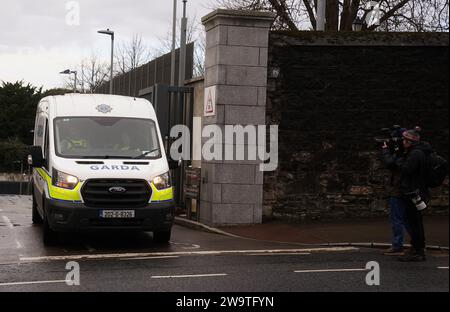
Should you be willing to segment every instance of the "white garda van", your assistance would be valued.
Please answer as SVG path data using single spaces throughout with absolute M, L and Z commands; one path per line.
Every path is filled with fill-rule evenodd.
M 150 102 L 145 99 L 110 95 L 67 94 L 63 96 L 53 96 L 42 99 L 37 108 L 34 136 L 34 144 L 31 148 L 28 161 L 33 168 L 32 185 L 33 201 L 32 218 L 34 223 L 43 223 L 44 244 L 54 244 L 58 232 L 108 230 L 133 230 L 152 231 L 154 242 L 169 242 L 174 215 L 173 191 L 169 169 L 169 162 L 172 168 L 179 166 L 176 162 L 167 160 L 155 112 Z

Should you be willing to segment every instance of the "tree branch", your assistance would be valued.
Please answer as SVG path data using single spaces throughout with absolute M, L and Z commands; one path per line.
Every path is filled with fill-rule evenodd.
M 284 0 L 268 0 L 271 5 L 275 10 L 281 21 L 287 25 L 290 30 L 294 31 L 298 31 L 297 27 L 290 17 L 287 11 L 286 4 Z
M 309 18 L 313 29 L 316 30 L 317 25 L 316 24 L 316 20 L 313 9 L 309 1 L 310 0 L 303 0 L 303 2 L 308 13 Z
M 412 0 L 402 0 L 383 16 L 380 20 L 379 24 L 368 27 L 367 30 L 372 31 L 376 29 L 378 27 L 384 22 L 386 21 L 391 17 L 400 9 L 407 4 L 407 3 Z

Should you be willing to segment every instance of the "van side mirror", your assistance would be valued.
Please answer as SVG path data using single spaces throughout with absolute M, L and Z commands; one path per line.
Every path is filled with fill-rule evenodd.
M 38 167 L 43 167 L 45 163 L 45 160 L 44 160 L 41 146 L 31 146 L 30 149 L 30 153 L 28 156 L 28 163 L 30 166 L 40 168 Z
M 169 169 L 173 170 L 174 169 L 178 169 L 182 164 L 182 160 L 180 159 L 177 161 L 178 160 L 174 160 L 170 158 L 168 159 Z

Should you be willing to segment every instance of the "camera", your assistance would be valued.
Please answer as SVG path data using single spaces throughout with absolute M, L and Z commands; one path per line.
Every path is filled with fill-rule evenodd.
M 410 193 L 405 194 L 410 197 L 411 201 L 413 202 L 417 209 L 417 210 L 421 211 L 427 208 L 427 204 L 423 201 L 418 190 L 415 191 Z
M 378 147 L 382 146 L 386 143 L 391 153 L 402 154 L 404 150 L 402 141 L 404 140 L 402 135 L 405 129 L 398 125 L 394 125 L 390 128 L 381 128 L 382 137 L 378 137 L 374 138 L 377 143 Z

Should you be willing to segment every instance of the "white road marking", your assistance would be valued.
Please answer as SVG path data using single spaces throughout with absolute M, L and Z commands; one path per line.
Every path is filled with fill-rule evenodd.
M 6 224 L 8 228 L 13 229 L 14 227 L 14 226 L 10 219 L 6 216 L 2 216 L 2 220 L 3 219 L 5 224 Z M 22 249 L 23 246 L 22 245 L 16 238 L 15 240 L 16 248 L 18 249 Z
M 176 245 L 183 246 L 180 248 L 185 249 L 199 249 L 200 247 L 200 245 L 195 244 L 179 243 L 170 241 L 171 246 L 172 245 Z M 189 246 L 186 246 L 187 245 Z
M 185 250 L 192 249 L 199 249 L 200 247 L 200 245 L 195 244 L 191 244 L 191 246 L 187 247 L 180 247 L 183 249 L 187 249 Z
M 6 216 L 2 216 L 2 218 L 6 224 L 8 228 L 14 228 L 14 226 L 11 222 L 9 218 Z
M 24 285 L 41 284 L 59 283 L 66 283 L 66 280 L 55 280 L 51 281 L 40 281 L 22 282 L 2 283 L 0 283 L 0 286 L 7 286 Z
M 226 276 L 228 275 L 224 273 L 221 273 L 217 274 L 202 274 L 184 275 L 178 275 L 160 276 L 151 276 L 151 278 L 155 279 L 174 278 L 186 278 L 205 277 L 215 277 L 222 276 Z
M 19 261 L 26 262 L 37 262 L 54 261 L 77 260 L 105 259 L 126 258 L 161 256 L 184 256 L 207 255 L 243 254 L 268 253 L 291 253 L 314 252 L 334 252 L 355 251 L 359 248 L 351 247 L 334 247 L 330 248 L 320 248 L 298 249 L 285 249 L 263 250 L 232 250 L 210 251 L 192 251 L 170 252 L 137 253 L 107 254 L 94 254 L 76 255 L 54 256 L 25 257 L 21 257 Z
M 3 212 L 2 208 L 1 210 L 0 208 L 0 212 Z
M 368 269 L 321 269 L 317 270 L 297 270 L 293 272 L 298 273 L 319 273 L 336 272 L 353 272 L 364 271 L 368 271 Z
M 179 256 L 157 256 L 155 257 L 140 257 L 124 258 L 118 259 L 121 261 L 139 260 L 143 260 L 160 259 L 175 258 L 179 258 Z
M 311 255 L 311 253 L 255 253 L 253 254 L 247 254 L 247 256 L 278 256 L 282 255 L 284 256 L 289 255 L 287 256 L 304 255 Z
M 448 265 L 447 267 L 438 267 L 438 269 L 444 269 L 449 270 L 449 269 Z

